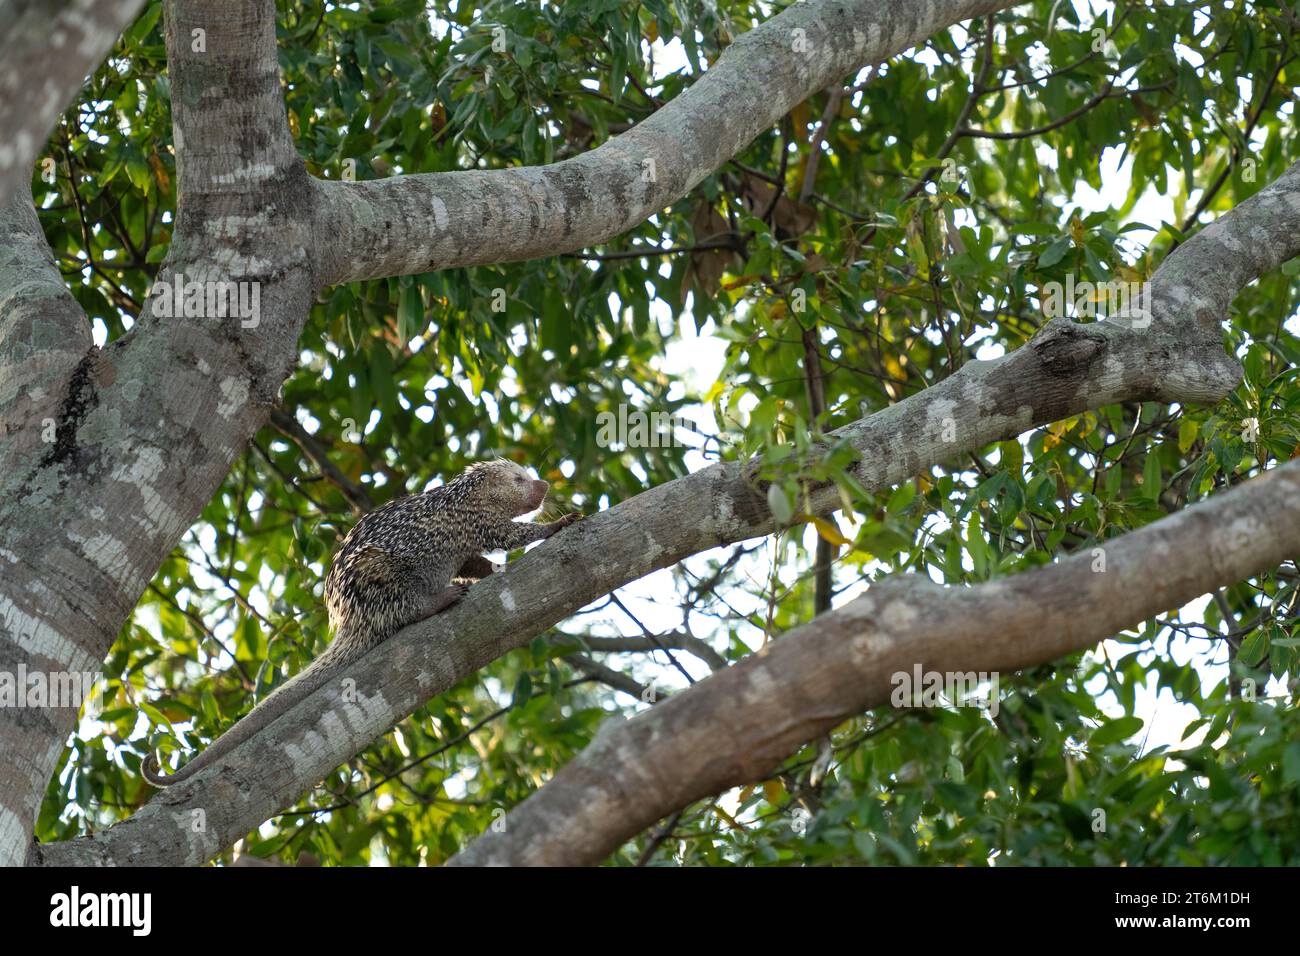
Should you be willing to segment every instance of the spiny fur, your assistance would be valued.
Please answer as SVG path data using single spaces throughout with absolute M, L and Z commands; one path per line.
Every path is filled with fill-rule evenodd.
M 168 786 L 187 778 L 256 733 L 370 650 L 405 626 L 438 612 L 459 598 L 470 582 L 491 573 L 492 565 L 481 555 L 486 551 L 514 549 L 548 537 L 578 518 L 573 514 L 543 525 L 512 520 L 541 506 L 548 486 L 511 461 L 499 459 L 478 463 L 440 487 L 389 502 L 362 517 L 340 543 L 325 580 L 325 600 L 335 636 L 331 644 L 311 665 L 268 697 L 233 728 L 173 775 L 162 776 L 156 757 L 149 755 L 142 765 L 142 774 L 154 786 Z

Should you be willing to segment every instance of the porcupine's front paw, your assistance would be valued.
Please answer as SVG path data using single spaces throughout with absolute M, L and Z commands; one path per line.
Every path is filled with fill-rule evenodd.
M 577 513 L 571 513 L 562 516 L 549 524 L 550 535 L 581 520 L 585 516 Z

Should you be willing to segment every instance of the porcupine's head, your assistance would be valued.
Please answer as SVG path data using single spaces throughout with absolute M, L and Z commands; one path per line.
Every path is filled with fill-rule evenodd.
M 466 482 L 466 495 L 495 513 L 505 513 L 513 517 L 521 516 L 541 507 L 549 487 L 547 482 L 532 478 L 526 470 L 514 462 L 502 458 L 473 465 L 457 480 Z

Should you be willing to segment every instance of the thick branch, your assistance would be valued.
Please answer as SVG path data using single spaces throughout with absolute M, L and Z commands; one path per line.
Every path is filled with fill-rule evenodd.
M 509 813 L 500 832 L 487 832 L 450 862 L 461 865 L 577 865 L 598 863 L 636 833 L 691 802 L 766 776 L 799 747 L 862 711 L 889 702 L 893 675 L 921 670 L 940 673 L 1005 672 L 1046 662 L 1079 650 L 1219 587 L 1268 570 L 1300 549 L 1300 462 L 1292 462 L 1176 515 L 1105 543 L 1103 572 L 1093 552 L 972 588 L 942 587 L 919 575 L 899 576 L 873 586 L 865 595 L 791 632 L 765 649 L 628 721 L 608 720 L 590 746 L 542 788 Z
M 21 280 L 5 294 L 38 297 L 37 307 L 0 302 L 0 364 L 32 353 L 35 346 L 56 353 L 48 369 L 63 371 L 31 398 L 56 407 L 56 441 L 48 444 L 25 440 L 8 446 L 0 483 L 0 668 L 81 672 L 97 668 L 158 567 L 225 478 L 232 460 L 261 425 L 297 356 L 297 340 L 316 291 L 301 240 L 306 178 L 288 137 L 276 66 L 274 3 L 269 0 L 230 0 L 216 8 L 196 0 L 174 0 L 166 12 L 181 203 L 163 283 L 245 282 L 257 290 L 260 307 L 255 315 L 164 317 L 154 298 L 131 332 L 102 349 L 90 346 L 88 332 L 41 259 L 47 253 L 27 204 L 8 204 L 0 221 L 8 244 L 0 253 L 0 277 Z M 0 772 L 0 862 L 17 862 L 33 830 L 37 810 L 78 715 L 75 707 L 32 713 L 0 710 L 0 736 L 11 773 Z
M 584 155 L 547 166 L 403 176 L 369 182 L 317 181 L 320 228 L 322 273 L 327 284 L 485 263 L 520 260 L 577 250 L 617 236 L 679 199 L 803 100 L 857 69 L 897 54 L 953 23 L 1014 5 L 1015 0 L 944 0 L 923 4 L 868 0 L 819 0 L 794 5 L 735 40 L 702 79 L 640 124 Z
M 1299 161 L 1272 183 L 1188 239 L 1166 258 L 1152 279 L 1157 312 L 1193 320 L 1207 340 L 1221 340 L 1220 323 L 1227 317 L 1229 305 L 1243 286 L 1300 254 L 1300 172 Z
M 0 125 L 0 207 L 7 201 L 32 174 L 32 165 L 60 115 L 109 51 L 144 0 L 0 0 L 0 23 L 5 24 L 0 39 Z
M 9 473 L 21 461 L 49 452 L 51 438 L 57 439 L 59 412 L 65 401 L 67 386 L 93 346 L 89 321 L 65 283 L 37 219 L 29 190 L 24 183 L 0 209 L 0 474 Z

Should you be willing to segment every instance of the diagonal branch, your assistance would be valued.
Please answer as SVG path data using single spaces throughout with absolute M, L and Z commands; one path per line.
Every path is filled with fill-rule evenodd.
M 866 65 L 896 55 L 953 23 L 1015 5 L 1015 0 L 947 0 L 922 4 L 867 0 L 821 0 L 795 4 L 737 39 L 695 84 L 635 127 L 581 156 L 546 166 L 413 175 L 360 183 L 316 181 L 320 235 L 331 240 L 317 249 L 325 284 L 470 265 L 519 260 L 579 250 L 617 236 L 679 199 L 807 97 Z
M 800 747 L 862 711 L 889 703 L 897 674 L 1005 672 L 1056 660 L 1221 586 L 1262 572 L 1296 555 L 1300 540 L 1300 462 L 1292 462 L 1177 514 L 1105 543 L 1103 566 L 1092 551 L 1046 566 L 970 588 L 943 587 L 917 575 L 900 575 L 873 586 L 861 597 L 785 635 L 769 647 L 630 720 L 609 719 L 588 747 L 541 788 L 450 862 L 457 865 L 590 865 L 600 862 L 636 833 L 696 800 L 763 778 Z

